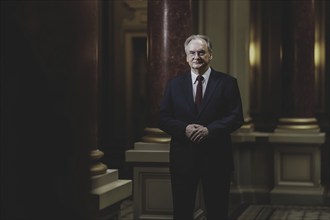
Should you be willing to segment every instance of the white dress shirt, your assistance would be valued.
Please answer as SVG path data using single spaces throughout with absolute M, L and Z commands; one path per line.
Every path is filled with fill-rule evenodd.
M 198 74 L 196 74 L 191 71 L 192 86 L 193 90 L 193 97 L 195 101 L 196 92 L 196 88 L 198 83 L 197 81 L 197 78 Z M 204 79 L 203 82 L 203 98 L 204 96 L 208 80 L 211 72 L 211 68 L 209 67 L 207 71 L 202 75 Z

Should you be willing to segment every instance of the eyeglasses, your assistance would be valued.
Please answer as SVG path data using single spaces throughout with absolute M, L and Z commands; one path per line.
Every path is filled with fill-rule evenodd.
M 187 55 L 191 57 L 195 57 L 197 54 L 198 57 L 202 57 L 206 55 L 206 51 L 202 50 L 200 51 L 189 51 L 188 50 Z

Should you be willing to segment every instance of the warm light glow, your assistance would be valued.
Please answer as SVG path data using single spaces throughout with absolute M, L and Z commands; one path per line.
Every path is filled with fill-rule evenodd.
M 250 66 L 256 66 L 259 62 L 259 52 L 257 43 L 256 43 L 252 41 L 251 41 L 249 45 L 249 58 Z
M 318 69 L 322 66 L 324 65 L 325 61 L 324 59 L 325 55 L 325 47 L 323 39 L 322 41 L 322 36 L 320 32 L 318 25 L 315 30 L 315 34 L 314 51 L 314 64 L 316 69 Z
M 314 63 L 315 67 L 319 67 L 321 63 L 321 47 L 319 42 L 317 41 L 316 40 L 314 47 Z

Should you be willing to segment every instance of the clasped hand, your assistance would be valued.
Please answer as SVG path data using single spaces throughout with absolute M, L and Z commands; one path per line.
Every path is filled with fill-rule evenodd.
M 207 128 L 201 125 L 197 124 L 191 124 L 186 127 L 186 135 L 192 142 L 197 143 L 201 142 L 208 134 L 209 133 Z

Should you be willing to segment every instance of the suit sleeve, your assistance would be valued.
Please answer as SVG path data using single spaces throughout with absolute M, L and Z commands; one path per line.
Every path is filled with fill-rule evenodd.
M 214 137 L 221 136 L 224 134 L 229 134 L 241 127 L 244 121 L 242 110 L 242 106 L 240 94 L 236 79 L 232 77 L 232 80 L 229 80 L 226 84 L 224 94 L 225 104 L 226 108 L 223 114 L 213 121 L 207 125 L 209 132 L 209 137 Z
M 186 127 L 188 124 L 187 123 L 182 121 L 175 118 L 173 107 L 173 96 L 172 98 L 173 93 L 171 84 L 170 80 L 167 84 L 163 97 L 160 104 L 159 121 L 159 128 L 173 137 L 177 138 L 178 139 L 186 139 L 185 131 Z

